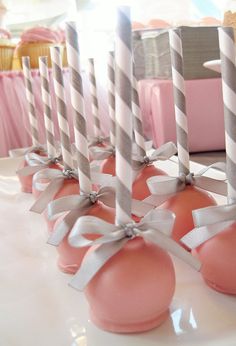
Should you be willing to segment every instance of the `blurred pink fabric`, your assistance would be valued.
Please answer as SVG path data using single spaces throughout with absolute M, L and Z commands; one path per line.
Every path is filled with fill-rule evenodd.
M 23 73 L 20 71 L 9 71 L 0 73 L 0 157 L 8 156 L 8 151 L 11 149 L 31 146 L 31 139 L 29 134 L 28 108 L 25 93 Z M 39 122 L 40 143 L 45 143 L 45 134 L 43 122 L 43 106 L 41 98 L 40 76 L 38 70 L 32 70 L 33 82 L 33 89 L 35 97 L 35 102 L 37 114 Z M 103 132 L 107 136 L 109 129 L 109 123 L 106 88 L 98 84 L 98 91 L 99 107 Z M 87 125 L 87 131 L 91 136 L 93 133 L 93 119 L 91 119 L 91 101 L 87 76 L 84 72 L 83 74 L 85 102 L 85 108 L 88 120 Z M 70 99 L 69 74 L 68 69 L 64 69 L 64 80 L 67 102 L 68 115 L 72 139 L 73 140 L 72 113 L 73 115 Z M 58 127 L 55 104 L 55 97 L 52 78 L 50 70 L 50 83 L 52 95 L 53 118 L 56 125 L 55 132 L 56 138 L 59 139 L 58 131 Z
M 223 106 L 220 77 L 211 79 L 197 80 L 186 80 L 186 87 L 187 105 L 189 125 L 189 146 L 191 152 L 220 150 L 225 149 L 224 132 Z M 29 134 L 28 107 L 26 100 L 23 75 L 21 71 L 0 72 L 0 157 L 8 156 L 8 150 L 16 148 L 31 146 L 31 140 Z M 142 111 L 144 132 L 146 137 L 153 140 L 154 146 L 157 147 L 166 142 L 171 140 L 176 141 L 175 123 L 172 82 L 169 80 L 152 79 L 139 81 L 140 106 Z M 36 109 L 39 121 L 39 125 L 40 139 L 41 143 L 45 143 L 45 135 L 43 123 L 43 107 L 41 99 L 40 78 L 39 74 L 37 70 L 32 70 Z M 109 123 L 106 88 L 106 85 L 98 83 L 98 93 L 100 114 L 103 133 L 107 136 L 109 129 Z M 87 123 L 87 129 L 90 136 L 93 132 L 93 120 L 91 117 L 91 101 L 87 76 L 84 72 L 83 74 L 85 102 L 85 107 L 88 120 Z M 72 139 L 73 141 L 72 113 L 73 114 L 70 100 L 69 73 L 68 69 L 64 69 L 64 80 L 66 93 L 68 113 Z M 53 118 L 56 126 L 55 130 L 56 138 L 59 138 L 56 112 L 55 107 L 55 96 L 53 87 L 53 83 L 50 71 L 50 78 L 52 97 Z
M 221 150 L 225 149 L 224 127 L 223 104 L 221 82 L 221 78 L 211 78 L 213 79 L 193 80 L 185 80 L 186 96 L 186 103 L 188 120 L 189 136 L 189 148 L 191 152 L 195 152 Z M 144 132 L 146 137 L 153 140 L 154 147 L 158 147 L 164 143 L 170 141 L 176 142 L 176 132 L 172 80 L 165 80 L 152 79 L 139 81 L 139 86 L 140 104 L 142 112 L 144 125 Z

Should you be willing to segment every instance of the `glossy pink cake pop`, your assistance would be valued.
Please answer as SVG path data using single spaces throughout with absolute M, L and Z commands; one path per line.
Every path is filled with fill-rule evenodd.
M 110 175 L 114 176 L 116 175 L 115 166 L 115 157 L 116 156 L 112 155 L 110 156 L 101 163 L 100 171 L 105 174 L 112 174 Z
M 63 197 L 71 195 L 75 195 L 80 193 L 79 183 L 77 179 L 73 178 L 69 179 L 64 180 L 64 183 L 62 187 L 58 192 L 53 199 L 54 200 Z M 47 216 L 47 212 L 45 210 L 44 215 L 47 224 L 47 228 L 49 232 L 51 232 L 56 222 L 56 220 L 49 220 Z
M 149 196 L 150 196 L 150 191 L 148 187 L 146 182 L 148 178 L 155 176 L 161 175 L 165 175 L 167 174 L 163 171 L 157 168 L 152 164 L 144 167 L 141 171 L 137 176 L 133 184 L 132 188 L 133 194 L 132 192 L 132 197 L 135 199 L 142 200 Z
M 57 248 L 59 256 L 58 262 L 58 266 L 61 271 L 72 274 L 76 272 L 79 268 L 83 259 L 84 255 L 85 255 L 89 248 L 90 247 L 76 248 L 72 247 L 68 242 L 69 232 L 68 234 L 59 245 Z M 86 215 L 96 216 L 110 223 L 114 223 L 115 219 L 115 209 L 109 207 L 98 201 L 89 209 Z M 55 227 L 61 220 L 59 218 L 55 224 Z M 89 239 L 93 240 L 97 237 L 90 236 Z
M 17 174 L 21 187 L 21 191 L 27 193 L 32 193 L 32 186 L 33 174 L 31 175 L 25 176 Z M 28 164 L 26 161 L 27 160 L 23 160 L 19 166 L 18 170 L 19 169 L 21 169 L 29 165 Z
M 223 293 L 236 295 L 236 227 L 236 223 L 233 223 L 232 225 L 205 242 L 194 250 L 193 249 L 193 254 L 197 256 L 202 264 L 201 273 L 206 283 L 212 288 Z
M 159 247 L 140 238 L 135 238 L 127 243 L 119 252 L 109 259 L 85 288 L 85 293 L 89 303 L 91 320 L 99 327 L 110 332 L 127 333 L 142 332 L 157 327 L 167 319 L 169 315 L 169 306 L 173 296 L 175 288 L 175 274 L 173 265 L 170 256 Z
M 183 191 L 177 192 L 175 196 L 172 197 L 160 206 L 160 208 L 169 210 L 173 212 L 176 216 L 174 225 L 172 233 L 172 238 L 178 242 L 187 233 L 194 228 L 193 220 L 192 215 L 192 210 L 202 208 L 209 206 L 213 206 L 218 205 L 214 199 L 210 194 L 203 190 L 193 186 L 187 185 Z M 180 245 L 184 245 L 181 243 L 180 241 Z
M 22 176 L 24 175 L 17 174 L 19 180 L 21 185 L 21 191 L 27 193 L 32 193 L 32 185 L 33 175 L 35 174 L 31 174 L 27 176 Z M 23 160 L 20 164 L 18 168 L 18 170 L 19 170 L 27 166 L 28 166 L 28 164 L 26 160 Z M 46 156 L 45 153 L 46 152 L 37 152 L 35 153 L 42 156 Z M 57 166 L 56 164 L 52 164 L 51 163 L 50 168 L 57 168 Z

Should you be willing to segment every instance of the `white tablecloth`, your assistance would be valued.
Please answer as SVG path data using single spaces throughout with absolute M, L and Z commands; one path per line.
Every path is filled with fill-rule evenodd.
M 46 244 L 47 234 L 43 218 L 28 211 L 33 201 L 32 195 L 20 193 L 18 181 L 14 174 L 17 160 L 9 159 L 0 159 L 0 253 L 0 346 L 7 346 L 153 346 L 171 346 L 175 345 L 236 346 L 236 298 L 215 292 L 204 284 L 200 274 L 178 260 L 174 259 L 177 283 L 176 290 L 170 309 L 170 316 L 166 322 L 158 328 L 146 333 L 129 335 L 118 335 L 105 332 L 95 327 L 89 320 L 87 304 L 83 295 L 68 286 L 70 276 L 60 272 L 56 265 L 57 253 L 55 248 Z M 159 167 L 173 174 L 177 174 L 177 165 L 172 162 L 168 164 L 160 162 Z M 217 197 L 220 204 L 225 202 L 225 197 Z M 192 164 L 193 171 L 197 170 L 201 165 Z M 222 176 L 217 171 L 213 176 Z

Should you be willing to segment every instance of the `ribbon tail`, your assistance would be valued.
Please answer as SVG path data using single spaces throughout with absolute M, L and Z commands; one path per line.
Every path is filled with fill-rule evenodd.
M 27 166 L 20 169 L 16 171 L 17 174 L 21 176 L 27 176 L 32 175 L 45 168 L 49 166 L 43 165 L 37 165 L 35 166 Z
M 85 209 L 83 209 L 79 211 L 78 210 L 74 210 L 68 213 L 63 219 L 55 228 L 51 234 L 47 242 L 49 244 L 54 246 L 58 246 L 62 241 L 66 235 L 67 235 L 74 225 L 77 219 L 84 214 Z
M 207 191 L 209 191 L 220 195 L 227 196 L 227 183 L 224 181 L 219 180 L 212 178 L 201 176 L 202 177 L 197 177 L 196 182 L 196 186 L 201 188 Z
M 142 217 L 146 215 L 149 211 L 153 209 L 153 205 L 152 205 L 148 203 L 143 202 L 145 201 L 135 200 L 137 199 L 132 199 L 131 204 L 132 202 L 131 210 L 132 208 L 132 214 L 136 215 L 134 216 Z
M 61 178 L 56 178 L 50 182 L 46 189 L 42 192 L 38 199 L 33 205 L 29 210 L 39 214 L 40 214 L 44 211 L 50 201 L 52 200 L 63 185 L 64 181 L 64 177 L 59 177 Z
M 225 229 L 230 226 L 236 221 L 233 220 L 229 220 L 231 221 L 228 221 L 217 223 L 212 224 L 205 226 L 195 228 L 188 233 L 183 237 L 180 240 L 183 244 L 187 246 L 191 250 L 197 247 L 221 232 Z
M 97 247 L 91 252 L 85 256 L 81 266 L 78 272 L 74 276 L 69 284 L 72 287 L 80 291 L 82 291 L 91 280 L 110 258 L 120 251 L 128 240 L 128 238 L 126 238 L 114 243 L 110 243 L 102 244 Z
M 170 252 L 172 254 L 187 263 L 192 267 L 197 270 L 200 270 L 201 266 L 201 264 L 199 260 L 191 255 L 191 254 L 173 240 L 164 234 L 160 232 L 156 232 L 154 233 L 151 231 L 146 231 L 144 236 L 143 234 L 144 239 L 148 240 L 154 243 L 166 251 Z
M 172 197 L 176 195 L 176 193 L 169 193 L 171 194 L 161 195 L 151 195 L 144 199 L 143 202 L 153 206 L 153 207 L 157 207 L 161 205 L 171 198 Z
M 112 176 L 113 175 L 98 172 L 92 171 L 91 173 L 91 177 L 92 183 L 102 186 L 113 187 L 115 188 L 116 184 L 116 177 Z

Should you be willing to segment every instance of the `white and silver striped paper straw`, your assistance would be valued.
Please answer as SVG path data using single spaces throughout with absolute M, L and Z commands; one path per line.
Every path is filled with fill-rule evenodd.
M 113 147 L 115 147 L 116 143 L 116 130 L 115 109 L 115 64 L 114 53 L 115 52 L 111 51 L 108 54 L 108 106 L 110 121 L 110 142 Z
M 181 33 L 179 29 L 174 29 L 169 31 L 170 48 L 171 58 L 172 72 L 173 86 L 175 109 L 176 129 L 177 139 L 177 143 L 179 166 L 179 173 L 188 174 L 189 172 L 189 158 L 188 135 L 188 127 L 186 109 L 186 105 L 185 88 L 183 72 L 183 55 L 182 46 Z
M 135 71 L 134 64 L 133 65 L 133 75 L 132 96 L 132 108 L 134 119 L 134 134 L 135 140 L 137 147 L 138 155 L 143 156 L 143 158 L 146 154 L 145 143 L 145 138 L 144 140 L 142 121 L 141 112 L 140 108 L 138 91 L 137 80 L 134 71 Z
M 36 114 L 35 102 L 34 98 L 32 82 L 32 78 L 30 66 L 30 58 L 27 56 L 23 56 L 22 59 L 23 72 L 24 76 L 25 85 L 26 97 L 28 104 L 28 110 L 30 126 L 31 134 L 32 144 L 35 148 L 40 146 L 39 139 L 38 122 Z
M 117 179 L 116 202 L 116 224 L 125 224 L 130 222 L 131 218 L 131 204 L 132 182 L 132 127 L 133 121 L 131 100 L 132 102 L 132 65 L 131 42 L 131 31 L 130 8 L 125 6 L 118 7 L 117 18 L 117 26 L 115 42 L 116 79 L 115 83 L 116 85 L 116 175 Z
M 225 134 L 226 152 L 227 177 L 228 179 L 228 199 L 229 203 L 236 203 L 236 78 L 235 53 L 234 32 L 232 28 L 227 27 L 223 27 L 218 29 L 219 33 L 219 41 L 221 62 L 222 80 L 222 87 L 224 107 Z
M 52 117 L 52 109 L 49 79 L 48 66 L 48 61 L 46 56 L 42 56 L 40 57 L 39 58 L 39 67 L 41 82 L 41 91 L 43 104 L 44 114 L 44 121 L 46 133 L 47 148 L 48 156 L 51 158 L 55 158 L 56 156 L 55 135 L 54 134 L 54 125 Z
M 72 105 L 74 112 L 74 124 L 75 138 L 76 150 L 78 165 L 78 172 L 80 185 L 80 189 L 81 193 L 90 193 L 92 190 L 91 178 L 90 173 L 89 155 L 87 137 L 86 119 L 85 112 L 83 89 L 83 85 L 81 72 L 80 65 L 80 56 L 78 38 L 78 34 L 76 28 L 76 24 L 73 22 L 67 22 L 66 25 L 66 37 L 67 53 L 68 63 L 70 70 L 70 75 L 71 79 L 70 83 L 71 93 L 71 99 Z
M 91 106 L 92 110 L 92 115 L 94 122 L 94 133 L 96 138 L 100 137 L 101 135 L 101 125 L 99 115 L 98 101 L 97 92 L 96 76 L 95 74 L 94 59 L 89 57 L 88 62 L 89 82 L 91 98 L 92 98 L 92 102 Z
M 69 126 L 67 116 L 67 110 L 65 94 L 64 85 L 62 66 L 62 61 L 60 49 L 59 47 L 51 47 L 50 49 L 52 65 L 53 77 L 54 86 L 56 97 L 57 114 L 58 118 L 59 130 L 60 134 L 62 155 L 64 167 L 66 169 L 73 169 L 73 160 L 71 148 Z

